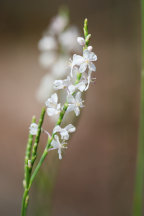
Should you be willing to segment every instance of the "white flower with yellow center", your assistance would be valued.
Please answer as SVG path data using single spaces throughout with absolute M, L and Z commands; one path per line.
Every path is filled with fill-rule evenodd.
M 86 81 L 84 80 L 80 82 L 79 83 L 74 85 L 72 84 L 71 83 L 68 87 L 68 92 L 69 94 L 73 94 L 76 90 L 79 90 L 81 92 L 85 91 L 85 90 L 87 86 L 86 85 Z
M 83 60 L 82 63 L 80 65 L 79 71 L 82 73 L 86 71 L 87 67 L 90 71 L 96 71 L 96 67 L 95 66 L 92 62 L 97 60 L 97 57 L 94 52 L 92 52 L 86 49 L 86 50 L 83 51 L 83 58 L 82 56 Z
M 74 96 L 69 94 L 67 98 L 68 106 L 67 112 L 69 112 L 74 111 L 77 117 L 80 113 L 80 108 L 84 107 L 82 98 L 81 97 L 81 92 L 77 92 L 75 96 L 74 98 Z
M 58 97 L 56 93 L 55 93 L 50 97 L 52 98 L 50 98 L 45 102 L 47 109 L 47 114 L 50 116 L 56 115 L 60 113 L 61 109 L 61 107 L 60 102 L 58 105 Z
M 72 61 L 71 59 L 69 64 L 71 68 L 71 75 L 73 78 L 73 68 L 76 66 L 80 66 L 83 62 L 84 61 L 82 56 L 75 54 L 74 53 L 73 57 Z
M 66 140 L 70 139 L 69 138 L 69 133 L 72 133 L 76 131 L 76 128 L 71 124 L 67 125 L 66 127 L 62 128 L 58 125 L 54 128 L 53 133 L 55 133 L 59 132 L 61 136 L 61 139 Z
M 55 80 L 53 84 L 54 85 L 54 89 L 56 90 L 63 89 L 69 86 L 71 82 L 71 80 L 69 76 L 65 79 L 63 80 Z

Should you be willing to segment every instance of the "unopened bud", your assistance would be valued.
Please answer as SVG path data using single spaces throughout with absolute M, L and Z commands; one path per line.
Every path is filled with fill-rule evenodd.
M 92 46 L 88 46 L 88 49 L 87 47 L 88 51 L 92 51 L 93 47 Z
M 80 37 L 77 37 L 77 43 L 78 41 L 79 45 L 84 46 L 85 45 L 85 41 L 84 38 Z
M 31 160 L 28 160 L 28 167 L 31 168 Z
M 26 182 L 27 181 L 23 180 L 23 185 L 24 189 L 26 186 Z
M 88 34 L 87 38 L 86 36 L 86 41 L 89 41 L 91 37 L 91 34 Z

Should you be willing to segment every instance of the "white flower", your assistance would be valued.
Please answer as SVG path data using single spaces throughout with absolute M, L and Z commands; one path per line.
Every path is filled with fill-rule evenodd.
M 84 91 L 86 91 L 89 87 L 90 83 L 94 81 L 96 78 L 92 78 L 91 75 L 92 77 L 92 71 L 89 70 L 88 73 L 85 73 L 84 71 L 82 78 L 83 79 L 86 84 L 87 82 L 87 85 Z
M 61 110 L 61 106 L 62 105 L 58 104 L 58 97 L 56 93 L 55 93 L 51 96 L 52 97 L 48 99 L 45 103 L 47 107 L 47 112 L 49 116 L 51 116 L 59 114 Z
M 36 123 L 32 123 L 29 128 L 29 131 L 31 135 L 37 135 L 38 129 L 38 125 Z
M 31 160 L 28 160 L 28 167 L 31 168 L 32 164 L 31 165 Z
M 58 125 L 54 128 L 53 133 L 55 133 L 59 132 L 61 136 L 61 139 L 68 140 L 69 138 L 69 133 L 72 133 L 76 131 L 76 128 L 71 124 L 68 125 L 64 128 L 62 128 Z
M 86 71 L 86 70 L 88 66 L 89 70 L 94 71 L 96 71 L 96 67 L 95 66 L 92 62 L 97 60 L 97 56 L 92 52 L 90 52 L 90 51 L 86 49 L 85 51 L 84 49 L 83 56 L 83 60 L 81 64 L 80 65 L 79 71 L 82 73 L 85 71 Z
M 49 97 L 50 97 L 54 90 L 53 91 L 53 86 L 54 78 L 51 74 L 47 74 L 43 77 L 41 78 L 43 79 L 41 79 L 39 87 L 36 94 L 37 99 L 41 102 L 43 102 Z
M 51 69 L 51 72 L 55 77 L 57 79 L 61 78 L 66 75 L 68 71 L 67 64 L 68 58 L 64 57 L 59 57 Z
M 88 46 L 87 50 L 88 48 L 88 52 L 89 50 L 91 52 L 93 48 L 92 46 Z
M 83 62 L 84 60 L 82 56 L 75 54 L 74 53 L 73 58 L 74 59 L 70 60 L 71 74 L 72 77 L 73 75 L 73 70 L 74 66 L 77 66 L 75 65 L 80 66 Z
M 53 65 L 56 59 L 56 57 L 57 57 L 55 52 L 44 52 L 40 54 L 39 61 L 41 65 L 45 68 L 48 68 Z
M 62 32 L 67 25 L 68 23 L 68 17 L 63 15 L 59 15 L 55 17 L 54 17 L 50 26 L 49 31 L 51 34 L 58 34 Z
M 66 79 L 62 80 L 55 80 L 53 84 L 54 84 L 54 89 L 59 90 L 59 89 L 63 89 L 68 86 L 69 86 L 71 82 L 70 83 L 70 78 L 69 75 Z
M 38 46 L 39 50 L 44 51 L 54 50 L 57 49 L 57 44 L 55 39 L 53 38 L 55 37 L 49 36 L 45 36 L 39 41 Z
M 58 149 L 59 159 L 62 159 L 62 149 L 66 148 L 68 148 L 63 145 L 67 144 L 63 141 L 64 142 L 60 143 L 59 138 L 57 135 L 55 135 L 53 140 L 52 140 L 51 144 L 53 147 L 54 148 L 49 150 Z
M 80 37 L 77 37 L 77 42 L 80 44 L 78 45 L 85 46 L 85 42 L 84 38 Z
M 76 51 L 80 50 L 78 49 L 77 40 L 76 42 L 77 37 L 79 34 L 79 33 L 76 27 L 72 26 L 73 27 L 70 27 L 66 30 L 60 34 L 59 39 L 59 43 L 60 41 L 61 47 L 62 45 L 64 50 L 65 48 L 66 52 Z
M 68 107 L 67 112 L 74 111 L 77 117 L 80 113 L 80 108 L 84 107 L 82 98 L 81 97 L 81 92 L 77 92 L 75 96 L 75 97 L 72 95 L 68 95 L 67 99 L 68 105 Z
M 82 92 L 86 89 L 86 83 L 84 80 L 78 83 L 79 84 L 72 85 L 72 84 L 68 86 L 68 92 L 71 94 L 73 94 L 77 89 Z

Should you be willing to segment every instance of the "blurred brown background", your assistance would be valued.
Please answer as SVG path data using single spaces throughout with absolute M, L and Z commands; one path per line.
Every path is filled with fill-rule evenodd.
M 23 172 L 23 162 L 25 147 L 30 119 L 33 114 L 39 115 L 42 106 L 35 100 L 35 93 L 38 86 L 40 78 L 44 73 L 38 63 L 38 56 L 37 43 L 41 36 L 43 31 L 47 27 L 50 18 L 56 14 L 58 9 L 62 4 L 66 4 L 70 10 L 71 23 L 75 24 L 82 29 L 84 17 L 87 17 L 89 21 L 89 32 L 93 34 L 91 43 L 94 47 L 94 51 L 98 55 L 96 79 L 96 84 L 91 86 L 88 92 L 86 100 L 86 106 L 82 114 L 77 130 L 72 139 L 70 146 L 61 162 L 56 186 L 54 191 L 53 200 L 53 207 L 52 216 L 85 216 L 89 215 L 106 216 L 130 216 L 131 212 L 137 142 L 138 120 L 139 101 L 140 81 L 140 1 L 130 0 L 93 0 L 85 1 L 81 0 L 61 1 L 55 0 L 51 1 L 41 0 L 21 1 L 23 0 L 0 0 L 0 97 L 1 101 L 0 110 L 0 117 L 1 121 L 0 134 L 0 215 L 20 215 L 21 199 L 23 190 L 22 186 Z

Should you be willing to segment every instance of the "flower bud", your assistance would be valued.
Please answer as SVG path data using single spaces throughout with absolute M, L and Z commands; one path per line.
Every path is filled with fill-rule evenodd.
M 23 180 L 23 185 L 24 189 L 26 186 L 26 182 L 27 181 Z
M 79 45 L 84 46 L 85 45 L 85 41 L 84 38 L 80 37 L 77 37 L 77 43 L 78 41 Z
M 88 46 L 88 49 L 87 47 L 88 51 L 92 51 L 93 47 L 92 46 Z
M 28 160 L 28 167 L 31 168 L 31 160 Z

